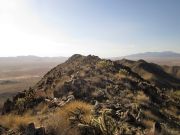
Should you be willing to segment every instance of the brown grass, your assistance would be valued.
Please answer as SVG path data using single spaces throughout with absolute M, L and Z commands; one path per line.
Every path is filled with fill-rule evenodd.
M 150 120 L 144 120 L 146 119 L 142 120 L 142 124 L 147 128 L 149 129 L 153 127 L 154 121 Z
M 146 102 L 150 101 L 149 100 L 149 97 L 146 96 L 143 91 L 138 91 L 136 98 L 139 103 Z
M 30 116 L 26 115 L 25 116 L 13 115 L 3 115 L 5 116 L 0 116 L 0 125 L 2 125 L 4 127 L 12 129 L 19 128 L 27 126 L 30 122 L 36 122 L 36 121 L 35 117 Z
M 176 118 L 180 119 L 180 115 L 178 115 L 178 108 L 177 108 L 174 106 L 169 106 L 169 107 L 162 109 L 162 111 Z
M 157 121 L 161 120 L 150 111 L 146 110 L 147 111 L 143 111 L 143 113 L 147 119 Z
M 69 120 L 70 116 L 70 112 L 74 112 L 78 107 L 83 113 L 84 111 L 83 118 L 86 122 L 89 122 L 91 118 L 91 111 L 92 107 L 91 105 L 81 101 L 75 101 L 73 102 L 72 102 L 59 109 L 59 110 L 52 114 L 52 118 L 51 116 L 48 120 L 44 121 L 45 125 L 47 128 L 49 133 L 53 134 L 60 135 L 64 133 L 70 135 L 79 135 L 78 129 L 75 127 L 71 128 L 70 122 Z
M 120 79 L 128 77 L 124 74 L 122 73 L 116 73 L 115 76 L 117 79 Z

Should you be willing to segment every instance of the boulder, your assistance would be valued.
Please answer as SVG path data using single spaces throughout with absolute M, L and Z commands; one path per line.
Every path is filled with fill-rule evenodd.
M 45 128 L 43 127 L 36 128 L 34 123 L 30 123 L 27 127 L 25 133 L 25 135 L 45 135 Z
M 43 127 L 39 127 L 41 128 L 37 128 L 36 131 L 36 135 L 45 135 L 45 128 Z
M 160 123 L 159 122 L 155 122 L 154 127 L 154 135 L 162 135 L 162 134 L 161 131 L 162 133 L 162 128 Z
M 27 127 L 25 133 L 25 135 L 36 135 L 36 131 L 34 123 L 30 123 Z
M 6 128 L 4 128 L 4 127 L 0 125 L 0 135 L 2 135 L 6 133 Z
M 7 99 L 7 100 L 4 104 L 2 110 L 2 115 L 9 113 L 13 108 L 14 107 L 14 103 L 9 99 Z

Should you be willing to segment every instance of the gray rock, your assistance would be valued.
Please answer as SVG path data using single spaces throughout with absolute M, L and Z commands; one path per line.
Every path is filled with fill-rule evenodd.
M 154 135 L 162 135 L 162 128 L 160 123 L 158 122 L 157 121 L 154 125 Z
M 30 123 L 27 127 L 25 133 L 25 135 L 36 135 L 36 131 L 34 123 Z
M 6 134 L 4 133 L 6 132 L 5 128 L 0 125 L 0 135 Z
M 68 99 L 67 102 L 69 102 L 75 100 L 75 99 L 74 95 L 70 95 L 66 98 Z
M 37 128 L 36 131 L 36 135 L 45 135 L 45 128 L 43 127 L 39 127 L 41 128 Z
M 2 115 L 6 114 L 12 111 L 13 107 L 14 107 L 14 103 L 9 99 L 6 99 L 8 100 L 4 103 L 2 111 Z

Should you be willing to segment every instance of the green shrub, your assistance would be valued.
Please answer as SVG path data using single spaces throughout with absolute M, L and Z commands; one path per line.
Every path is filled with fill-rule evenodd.
M 111 66 L 113 66 L 113 62 L 105 60 L 103 60 L 97 63 L 97 67 L 102 68 L 107 68 Z
M 25 105 L 26 101 L 25 98 L 18 98 L 18 100 L 16 102 L 15 106 L 18 110 L 18 114 L 22 114 L 23 111 L 24 113 Z

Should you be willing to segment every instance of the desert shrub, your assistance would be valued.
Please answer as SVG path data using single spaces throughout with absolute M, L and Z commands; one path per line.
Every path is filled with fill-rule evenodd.
M 166 115 L 170 115 L 168 116 L 178 119 L 180 118 L 180 114 L 178 113 L 179 111 L 178 107 L 174 106 L 170 105 L 172 106 L 168 106 L 160 108 L 160 112 L 161 112 Z
M 1 113 L 4 103 L 0 101 L 0 111 Z
M 103 60 L 102 60 L 97 63 L 97 67 L 102 68 L 107 68 L 114 65 L 113 64 L 111 61 Z
M 138 91 L 135 97 L 133 98 L 136 99 L 137 102 L 140 103 L 145 103 L 149 101 L 149 97 L 145 95 L 143 91 Z
M 124 69 L 120 69 L 119 72 L 119 74 L 127 76 L 128 74 L 129 76 L 129 72 Z
M 30 88 L 28 91 L 25 91 L 25 96 L 20 98 L 16 98 L 13 102 L 16 102 L 14 103 L 15 105 L 13 109 L 17 112 L 17 113 L 21 115 L 25 113 L 28 109 L 32 109 L 33 108 L 43 101 L 44 101 L 44 97 L 38 97 L 35 92 L 35 91 Z
M 24 115 L 28 115 L 35 116 L 36 117 L 37 116 L 41 116 L 39 117 L 47 115 L 50 111 L 49 106 L 48 108 L 48 104 L 44 103 L 41 103 L 39 104 L 35 107 L 27 109 L 24 113 Z
M 26 102 L 25 98 L 18 98 L 16 102 L 15 106 L 18 110 L 18 112 L 19 114 L 23 112 L 25 108 L 25 102 Z
M 40 114 L 47 114 L 49 109 L 48 105 L 44 103 L 40 103 L 38 106 L 33 109 L 34 112 L 35 110 L 34 114 L 37 114 L 35 112 L 37 112 Z M 32 113 L 32 114 L 33 114 L 34 113 Z
M 146 119 L 157 121 L 160 121 L 160 118 L 153 114 L 154 113 L 149 110 L 145 110 L 147 111 L 143 111 L 143 114 Z
M 154 121 L 146 119 L 145 119 L 141 121 L 142 125 L 147 128 L 149 129 L 153 127 Z
M 180 102 L 180 90 L 177 90 L 169 93 L 170 97 L 176 101 L 176 102 Z
M 115 77 L 118 79 L 124 78 L 128 77 L 124 74 L 118 72 L 118 73 L 115 74 Z
M 81 101 L 74 101 L 72 102 L 67 104 L 63 107 L 59 109 L 55 112 L 51 114 L 50 118 L 44 121 L 44 124 L 47 129 L 47 131 L 49 134 L 60 135 L 66 134 L 71 135 L 77 135 L 79 134 L 78 127 L 72 126 L 72 124 L 70 118 L 72 118 L 72 113 L 78 110 L 80 110 L 82 113 L 82 119 L 88 123 L 90 121 L 91 117 L 91 113 L 92 105 L 89 104 Z

